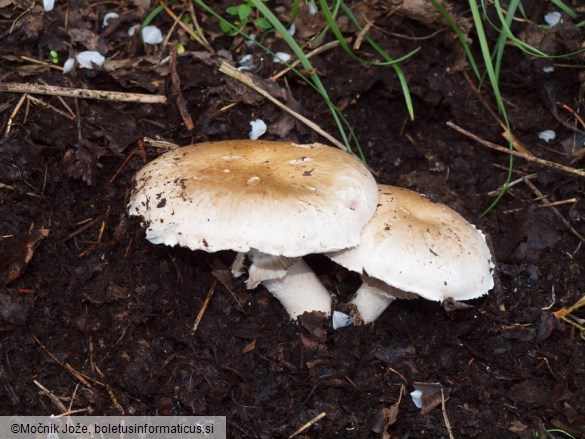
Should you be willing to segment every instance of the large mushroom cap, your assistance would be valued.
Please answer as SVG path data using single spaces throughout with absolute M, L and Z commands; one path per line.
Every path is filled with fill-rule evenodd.
M 414 293 L 431 300 L 442 300 L 449 297 L 459 300 L 475 298 L 487 293 L 494 285 L 492 273 L 494 265 L 484 235 L 455 211 L 444 205 L 432 202 L 423 196 L 410 190 L 379 184 L 379 204 L 376 213 L 362 232 L 362 241 L 359 246 L 329 254 L 330 259 L 351 270 L 366 274 L 402 291 Z
M 149 163 L 136 174 L 135 185 L 128 207 L 130 215 L 142 215 L 147 225 L 146 238 L 152 242 L 183 246 L 212 252 L 229 249 L 245 253 L 253 249 L 273 255 L 292 257 L 341 249 L 359 244 L 361 230 L 375 212 L 378 196 L 376 183 L 367 168 L 355 157 L 338 149 L 316 143 L 305 145 L 282 142 L 235 140 L 191 145 L 168 152 Z

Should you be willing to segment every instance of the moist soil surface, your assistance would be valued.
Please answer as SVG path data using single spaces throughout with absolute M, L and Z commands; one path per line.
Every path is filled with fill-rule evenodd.
M 229 268 L 236 254 L 229 251 L 214 254 L 148 243 L 138 218 L 128 218 L 126 207 L 136 171 L 167 149 L 152 140 L 180 145 L 216 140 L 249 138 L 251 120 L 262 119 L 269 127 L 262 139 L 331 143 L 244 85 L 218 71 L 222 61 L 236 65 L 243 55 L 252 55 L 251 71 L 258 85 L 332 135 L 340 137 L 324 101 L 293 72 L 270 80 L 284 68 L 261 50 L 221 32 L 216 19 L 196 6 L 195 15 L 209 45 L 198 44 L 162 10 L 153 21 L 169 38 L 158 45 L 145 45 L 127 29 L 143 21 L 156 4 L 135 1 L 121 3 L 59 2 L 47 13 L 41 4 L 1 1 L 0 79 L 4 82 L 164 96 L 167 103 L 122 102 L 5 91 L 0 95 L 0 415 L 47 415 L 72 411 L 84 415 L 225 415 L 229 437 L 287 437 L 322 413 L 321 419 L 301 432 L 300 437 L 570 437 L 585 437 L 585 339 L 577 327 L 553 314 L 576 303 L 585 294 L 583 177 L 565 170 L 515 157 L 510 181 L 517 181 L 488 214 L 481 216 L 507 179 L 510 155 L 485 147 L 483 140 L 507 147 L 487 86 L 473 90 L 477 82 L 452 32 L 444 22 L 399 11 L 389 2 L 356 3 L 354 11 L 378 44 L 396 58 L 420 47 L 418 53 L 400 65 L 410 86 L 415 118 L 410 120 L 394 70 L 353 61 L 337 44 L 311 58 L 331 98 L 352 127 L 368 164 L 379 182 L 410 188 L 453 208 L 486 233 L 496 261 L 495 286 L 487 295 L 454 308 L 424 299 L 395 301 L 374 324 L 333 330 L 325 319 L 308 313 L 295 323 L 263 287 L 247 291 L 243 278 L 232 278 Z M 537 158 L 574 168 L 582 166 L 583 127 L 580 122 L 584 57 L 550 60 L 533 58 L 508 45 L 501 68 L 501 86 L 518 149 Z M 553 55 L 576 51 L 585 41 L 585 33 L 567 17 L 551 30 L 520 22 L 513 27 L 520 37 Z M 306 259 L 334 297 L 336 308 L 350 300 L 361 279 L 318 254 Z M 97 50 L 106 55 L 104 66 L 64 73 L 54 67 L 83 50 Z M 307 14 L 303 6 L 295 38 L 304 43 L 324 26 L 323 18 Z M 274 51 L 285 51 L 285 43 L 272 32 L 257 33 L 257 40 Z M 541 24 L 549 3 L 528 2 L 526 15 Z M 471 20 L 465 1 L 448 6 L 462 27 Z M 383 60 L 364 41 L 355 53 L 366 60 Z M 352 45 L 364 36 L 342 20 L 341 29 Z M 188 4 L 174 3 L 172 11 L 194 23 Z M 270 4 L 284 22 L 291 14 L 286 2 Z M 417 388 L 424 390 L 424 407 L 417 408 L 409 394 Z M 106 27 L 101 23 L 107 11 L 121 14 Z M 467 37 L 473 51 L 479 52 L 476 35 L 469 29 Z M 554 130 L 557 137 L 547 142 L 538 137 L 543 130 Z M 453 129 L 448 121 L 476 135 L 476 140 Z M 213 3 L 215 10 L 222 13 L 229 4 Z M 584 317 L 583 309 L 566 316 Z M 179 42 L 186 52 L 175 56 Z M 59 63 L 51 64 L 51 49 Z

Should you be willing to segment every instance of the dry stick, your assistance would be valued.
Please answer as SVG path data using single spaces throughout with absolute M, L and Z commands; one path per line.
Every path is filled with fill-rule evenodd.
M 75 117 L 75 114 L 73 110 L 65 101 L 62 96 L 56 96 L 56 98 L 60 101 L 63 106 L 72 117 Z M 41 78 L 38 78 L 39 82 L 44 85 L 47 86 L 49 85 Z
M 168 150 L 172 150 L 181 147 L 177 144 L 166 141 L 159 140 L 150 138 L 145 136 L 142 140 L 143 140 L 144 144 L 151 147 L 164 149 Z
M 0 92 L 19 93 L 25 93 L 47 95 L 70 97 L 89 99 L 104 100 L 122 102 L 129 102 L 155 104 L 166 104 L 167 100 L 166 96 L 160 95 L 153 95 L 96 90 L 78 89 L 65 87 L 20 83 L 0 83 Z
M 441 394 L 442 408 L 442 412 L 444 419 L 445 425 L 447 429 L 449 436 L 450 439 L 454 439 L 454 437 L 449 420 L 447 415 L 446 406 L 446 401 L 445 399 L 443 387 L 441 385 Z
M 310 427 L 321 419 L 326 416 L 326 412 L 321 412 L 321 413 L 305 424 L 297 430 L 292 434 L 290 435 L 288 439 L 290 439 L 298 435 Z
M 84 385 L 89 388 L 93 388 L 92 384 L 97 385 L 105 389 L 111 398 L 114 392 L 111 386 L 87 375 L 75 369 L 70 365 L 68 363 L 64 363 L 60 360 L 52 353 L 48 350 L 46 346 L 37 338 L 35 334 L 31 332 L 31 335 L 34 341 L 60 366 L 65 369 L 70 373 Z M 116 407 L 124 412 L 123 409 L 117 402 L 114 397 L 112 401 Z
M 30 102 L 40 105 L 46 108 L 50 109 L 56 113 L 70 120 L 75 120 L 75 116 L 73 116 L 43 101 L 42 100 L 29 95 L 25 95 Z
M 38 339 L 34 333 L 31 333 L 32 338 L 58 365 L 65 369 L 86 386 L 86 387 L 91 388 L 92 386 L 90 383 L 90 381 L 101 386 L 105 387 L 106 385 L 78 371 L 71 366 L 67 363 L 64 363 L 48 350 L 44 344 Z
M 564 172 L 582 177 L 585 177 L 585 171 L 545 160 L 510 149 L 501 146 L 485 140 L 462 128 L 451 122 L 447 122 L 446 124 L 457 131 L 487 147 L 504 153 L 513 155 L 535 163 L 537 163 L 555 170 Z
M 174 44 L 171 50 L 170 61 L 170 67 L 171 83 L 174 95 L 176 95 L 175 102 L 187 131 L 192 131 L 195 127 L 191 116 L 187 107 L 187 102 L 183 96 L 181 88 L 181 81 L 177 69 L 177 44 Z
M 224 61 L 220 66 L 219 71 L 251 88 L 264 97 L 311 128 L 330 142 L 342 150 L 347 151 L 347 148 L 340 142 L 322 129 L 316 124 L 305 117 L 294 111 L 283 104 L 263 89 L 256 85 L 252 77 L 239 71 Z
M 7 137 L 11 130 L 12 125 L 15 118 L 23 104 L 26 99 L 27 95 L 23 94 L 17 104 L 15 108 L 11 114 L 6 125 L 6 127 L 4 131 L 4 137 Z
M 63 71 L 63 67 L 59 66 L 55 64 L 39 60 L 25 56 L 21 56 L 21 59 L 25 61 L 31 62 L 35 64 L 43 65 L 49 68 L 51 68 L 57 70 Z
M 574 235 L 584 243 L 585 243 L 585 238 L 577 230 L 573 228 L 569 221 L 565 219 L 563 215 L 552 205 L 552 203 L 547 200 L 545 195 L 531 182 L 526 178 L 525 182 L 532 190 L 537 196 L 541 198 L 542 204 L 550 209 L 563 223 L 570 231 Z
M 203 39 L 192 30 L 188 25 L 178 18 L 174 12 L 161 0 L 159 0 L 160 5 L 164 8 L 165 12 L 186 32 L 197 42 L 203 47 L 211 53 L 215 53 L 215 51 L 206 40 Z
M 309 59 L 316 55 L 331 49 L 340 45 L 339 40 L 335 40 L 328 43 L 322 45 L 318 47 L 305 56 Z M 275 81 L 287 73 L 300 64 L 300 61 L 297 59 L 292 63 L 288 66 L 279 72 L 270 77 L 271 80 Z M 345 42 L 350 42 L 349 37 Z
M 533 155 L 531 151 L 524 145 L 520 141 L 515 138 L 511 132 L 509 132 L 508 128 L 491 107 L 489 104 L 479 92 L 475 85 L 473 83 L 467 72 L 463 72 L 464 77 L 472 89 L 476 94 L 478 98 L 482 104 L 494 119 L 500 126 L 504 130 L 503 137 L 507 140 L 511 142 L 515 149 L 527 155 Z
M 209 290 L 206 296 L 203 304 L 197 316 L 192 329 L 192 333 L 196 332 L 201 321 L 204 315 L 210 301 L 214 294 L 218 283 L 215 279 Z
M 67 412 L 67 408 L 65 406 L 57 396 L 37 381 L 33 380 L 34 384 L 41 389 L 42 393 L 49 397 L 49 398 L 53 403 L 61 412 L 62 413 Z
M 197 15 L 195 11 L 194 2 L 188 2 L 189 7 L 189 11 L 195 30 L 195 34 L 198 35 L 204 44 L 202 45 L 211 53 L 216 53 L 206 38 L 197 18 Z

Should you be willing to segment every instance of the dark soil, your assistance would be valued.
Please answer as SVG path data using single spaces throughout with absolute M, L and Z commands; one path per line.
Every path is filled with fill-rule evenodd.
M 506 146 L 501 130 L 464 77 L 473 77 L 451 32 L 440 21 L 430 25 L 390 11 L 390 6 L 374 0 L 366 11 L 374 25 L 372 36 L 395 57 L 421 46 L 418 54 L 402 65 L 414 96 L 415 120 L 409 120 L 396 76 L 390 68 L 368 67 L 352 61 L 338 46 L 313 58 L 333 101 L 342 107 L 379 182 L 412 188 L 456 209 L 490 236 L 497 265 L 496 287 L 487 296 L 469 302 L 472 308 L 447 312 L 440 304 L 422 300 L 396 301 L 374 325 L 333 330 L 311 316 L 291 323 L 279 304 L 262 287 L 250 292 L 227 272 L 234 253 L 212 254 L 149 244 L 137 219 L 126 217 L 126 204 L 134 173 L 144 164 L 136 142 L 147 137 L 184 145 L 201 141 L 248 138 L 250 121 L 260 117 L 270 126 L 264 140 L 326 141 L 261 97 L 218 72 L 219 62 L 253 53 L 258 77 L 266 79 L 283 68 L 264 54 L 222 34 L 213 18 L 197 9 L 197 17 L 216 54 L 191 41 L 179 27 L 170 36 L 169 45 L 145 46 L 127 35 L 128 26 L 142 21 L 155 4 L 123 3 L 57 2 L 53 12 L 15 0 L 0 1 L 0 77 L 3 82 L 167 95 L 167 105 L 114 102 L 35 95 L 51 108 L 25 99 L 17 112 L 22 93 L 1 93 L 0 100 L 0 415 L 31 415 L 78 411 L 82 414 L 206 414 L 227 416 L 229 437 L 286 437 L 322 412 L 326 415 L 303 433 L 311 437 L 377 438 L 386 428 L 391 437 L 448 437 L 447 419 L 454 437 L 545 437 L 547 429 L 561 429 L 577 437 L 585 437 L 585 343 L 578 329 L 552 315 L 585 295 L 585 253 L 580 236 L 585 235 L 584 178 L 516 158 L 513 179 L 526 176 L 533 187 L 524 182 L 514 185 L 488 215 L 480 216 L 506 178 L 509 156 L 485 147 L 445 125 L 448 120 L 489 141 Z M 502 70 L 502 86 L 515 136 L 540 158 L 574 167 L 582 166 L 583 128 L 563 105 L 583 115 L 580 75 L 585 67 L 583 56 L 555 61 L 554 72 L 544 74 L 543 67 L 554 62 L 531 58 L 509 45 Z M 290 105 L 334 135 L 338 133 L 321 99 L 290 72 L 274 84 Z M 547 31 L 518 23 L 517 33 L 545 50 L 563 54 L 583 45 L 585 34 L 566 16 L 563 24 Z M 340 304 L 348 301 L 360 279 L 318 255 L 308 260 Z M 102 50 L 108 60 L 101 70 L 78 69 L 66 75 L 50 67 L 49 50 L 57 50 L 61 66 L 67 57 L 85 49 Z M 441 383 L 446 398 L 444 413 L 438 392 L 422 413 L 408 396 L 416 383 Z M 528 1 L 526 14 L 540 24 L 549 3 Z M 217 286 L 196 333 L 190 330 L 209 290 Z M 170 64 L 159 63 L 180 40 L 188 51 Z M 179 90 L 195 125 L 190 131 L 176 104 Z M 118 11 L 122 17 L 104 30 L 101 19 L 107 11 Z M 269 32 L 258 38 L 277 51 L 285 46 Z M 153 22 L 167 32 L 174 23 L 164 11 Z M 558 138 L 547 144 L 537 137 L 543 129 L 555 129 Z M 454 14 L 468 21 L 470 12 L 455 5 Z M 148 161 L 164 150 L 146 145 Z M 314 23 L 306 18 L 300 27 L 308 36 Z M 364 44 L 359 55 L 374 58 L 374 53 Z M 173 73 L 179 74 L 180 88 L 171 86 Z M 117 171 L 132 151 L 137 151 L 118 175 Z M 561 202 L 554 211 L 542 202 Z M 62 401 L 59 406 L 39 385 Z M 187 5 L 172 5 L 178 15 Z M 358 34 L 347 27 L 348 38 Z

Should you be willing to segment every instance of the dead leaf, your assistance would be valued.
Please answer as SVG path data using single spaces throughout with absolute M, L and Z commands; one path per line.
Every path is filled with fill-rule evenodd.
M 256 339 L 254 339 L 249 343 L 242 349 L 242 353 L 246 353 L 250 352 L 255 349 L 256 345 Z
M 382 415 L 384 419 L 385 425 L 382 436 L 385 439 L 389 439 L 390 437 L 387 429 L 396 422 L 402 397 L 405 391 L 404 385 L 401 385 L 398 401 L 391 406 L 387 408 L 386 407 L 382 409 Z
M 93 184 L 96 174 L 96 169 L 97 161 L 94 155 L 86 148 L 78 144 L 76 149 L 70 149 L 66 151 L 63 161 L 66 174 L 75 179 L 80 179 L 80 178 L 90 186 Z
M 4 284 L 8 284 L 22 275 L 26 267 L 32 258 L 35 250 L 42 239 L 46 238 L 49 234 L 49 229 L 37 229 L 22 233 L 8 240 L 0 242 L 3 244 L 0 248 L 0 279 L 4 279 Z
M 444 300 L 442 304 L 445 310 L 445 311 L 449 312 L 459 310 L 474 308 L 474 306 L 459 302 L 450 297 L 449 297 Z
M 516 433 L 520 433 L 526 430 L 527 427 L 528 429 L 528 426 L 524 424 L 519 420 L 514 420 L 508 429 L 513 432 Z
M 71 28 L 68 32 L 72 42 L 77 42 L 88 50 L 94 51 L 98 50 L 99 40 L 99 36 L 95 33 L 89 29 L 77 28 Z

